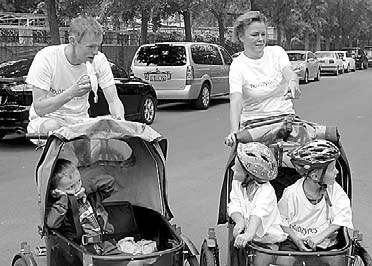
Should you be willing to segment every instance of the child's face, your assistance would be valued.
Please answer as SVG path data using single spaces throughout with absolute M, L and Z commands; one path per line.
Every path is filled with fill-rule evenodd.
M 338 170 L 336 168 L 336 163 L 335 161 L 328 165 L 328 166 L 323 178 L 323 183 L 329 185 L 333 185 L 335 181 L 336 177 L 338 173 Z
M 82 186 L 80 173 L 79 172 L 76 168 L 71 177 L 65 177 L 61 179 L 59 183 L 58 188 L 66 193 L 71 195 L 75 195 L 78 191 L 79 192 Z

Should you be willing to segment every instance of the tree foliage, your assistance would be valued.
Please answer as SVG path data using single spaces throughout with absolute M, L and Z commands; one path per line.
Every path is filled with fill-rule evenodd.
M 236 17 L 248 10 L 260 10 L 268 17 L 270 25 L 276 27 L 278 43 L 290 49 L 294 40 L 302 40 L 308 49 L 310 39 L 316 38 L 316 45 L 319 50 L 321 38 L 326 41 L 327 49 L 332 41 L 335 49 L 345 45 L 351 44 L 352 40 L 358 39 L 365 40 L 372 38 L 372 0 L 249 0 L 119 0 L 45 0 L 44 6 L 42 0 L 0 0 L 0 10 L 14 12 L 46 12 L 47 3 L 56 1 L 56 17 L 61 25 L 66 25 L 70 19 L 82 14 L 91 15 L 97 17 L 101 23 L 110 28 L 116 29 L 140 23 L 141 27 L 141 43 L 147 43 L 148 25 L 151 21 L 153 33 L 158 30 L 164 20 L 181 14 L 185 27 L 185 39 L 189 41 L 193 40 L 192 33 L 193 26 L 218 26 L 219 32 L 219 40 L 222 46 L 225 42 L 226 26 L 231 26 Z

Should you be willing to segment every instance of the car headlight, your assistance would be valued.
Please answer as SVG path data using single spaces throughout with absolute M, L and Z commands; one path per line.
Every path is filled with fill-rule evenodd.
M 303 70 L 303 66 L 304 65 L 300 64 L 294 67 L 294 71 L 299 71 Z
M 32 92 L 32 87 L 30 85 L 23 83 L 25 84 L 17 84 L 9 86 L 10 89 L 14 92 L 25 92 L 29 91 Z

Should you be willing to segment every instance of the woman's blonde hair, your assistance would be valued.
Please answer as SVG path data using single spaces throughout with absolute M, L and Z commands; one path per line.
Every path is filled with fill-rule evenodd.
M 253 22 L 262 22 L 266 24 L 267 19 L 266 18 L 263 14 L 258 11 L 249 11 L 239 16 L 236 20 L 234 24 L 233 33 L 233 41 L 236 42 L 240 42 L 240 40 L 239 35 L 243 33 L 245 28 Z

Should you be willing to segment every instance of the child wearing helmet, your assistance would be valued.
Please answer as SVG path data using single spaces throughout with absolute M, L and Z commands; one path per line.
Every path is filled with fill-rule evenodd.
M 280 214 L 277 205 L 277 199 L 274 189 L 269 181 L 276 178 L 278 171 L 277 163 L 273 154 L 269 148 L 263 144 L 255 142 L 245 143 L 246 144 L 239 143 L 237 147 L 237 157 L 230 195 L 230 201 L 228 205 L 228 214 L 235 223 L 233 231 L 234 241 L 235 248 L 244 248 L 249 241 L 254 241 L 269 248 L 278 248 L 277 243 L 285 240 L 287 236 L 283 231 L 280 225 L 281 221 Z M 268 265 L 273 262 L 271 256 L 256 256 L 254 265 Z M 240 174 L 244 172 L 244 177 Z
M 336 160 L 339 156 L 340 152 L 336 145 L 329 141 L 317 139 L 309 142 L 299 147 L 288 154 L 291 159 L 291 161 L 301 178 L 293 184 L 285 189 L 278 205 L 282 218 L 282 228 L 289 236 L 288 240 L 281 244 L 280 249 L 288 251 L 291 250 L 310 251 L 317 250 L 329 250 L 337 248 L 337 232 L 340 227 L 344 227 L 353 228 L 350 201 L 347 195 L 340 185 L 335 181 L 338 171 L 336 168 Z M 288 261 L 284 265 L 292 265 Z

